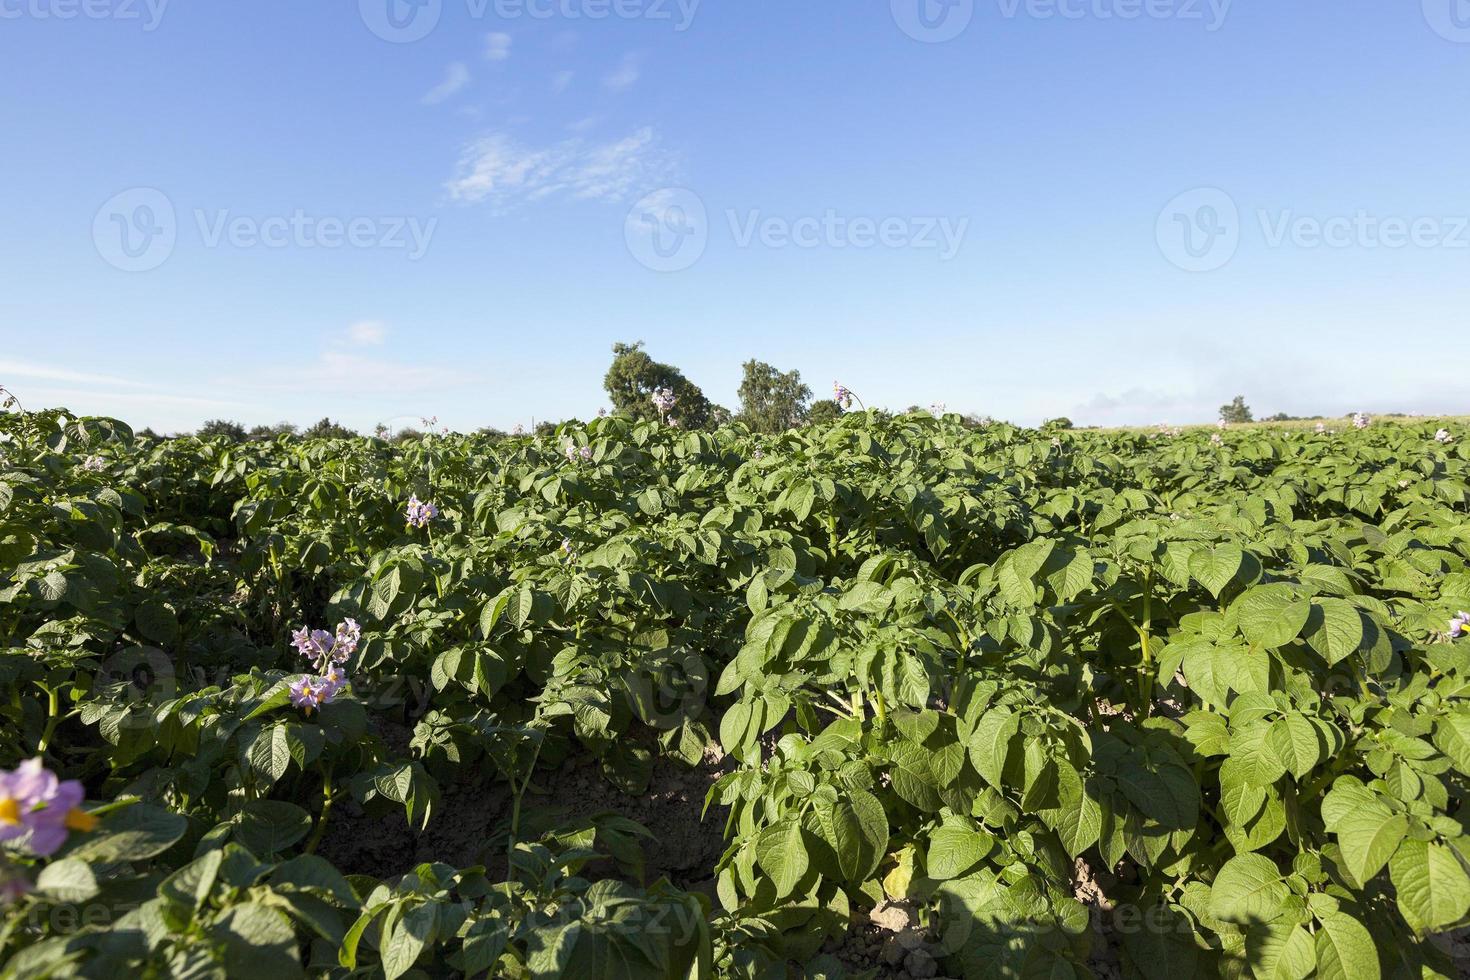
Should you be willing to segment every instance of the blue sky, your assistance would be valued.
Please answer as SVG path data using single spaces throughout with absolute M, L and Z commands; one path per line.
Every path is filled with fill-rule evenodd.
M 1206 421 L 1237 392 L 1260 413 L 1470 412 L 1464 341 L 1470 290 L 1470 205 L 1464 99 L 1470 76 L 1470 3 L 1465 0 L 879 0 L 840 4 L 801 0 L 262 0 L 233 4 L 151 0 L 0 0 L 0 189 L 8 233 L 0 238 L 0 376 L 29 405 L 59 404 L 173 432 L 221 415 L 250 423 L 333 417 L 362 428 L 434 415 L 458 430 L 594 414 L 613 341 L 640 341 L 732 408 L 744 359 L 800 370 L 819 395 L 839 378 L 872 405 L 933 404 L 1030 423 L 1061 413 L 1094 424 Z

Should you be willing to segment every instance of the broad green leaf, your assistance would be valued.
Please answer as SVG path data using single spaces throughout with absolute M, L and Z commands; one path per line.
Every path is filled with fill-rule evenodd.
M 1470 909 L 1470 879 L 1453 851 L 1442 845 L 1409 838 L 1401 843 L 1389 862 L 1390 876 L 1396 892 L 1398 907 L 1411 927 L 1421 934 L 1442 930 L 1461 921 Z
M 1317 977 L 1321 980 L 1379 980 L 1381 973 L 1375 944 L 1367 929 L 1356 919 L 1342 912 L 1336 912 L 1323 917 L 1319 923 L 1315 944 L 1318 964 Z
M 962 876 L 973 869 L 993 849 L 995 841 L 990 835 L 958 824 L 947 824 L 934 830 L 930 836 L 925 866 L 928 876 L 937 880 L 945 880 Z
M 756 840 L 756 862 L 776 887 L 776 898 L 781 899 L 791 894 L 807 871 L 809 864 L 807 849 L 800 825 L 794 820 L 785 820 L 767 828 Z
M 1211 889 L 1208 913 L 1215 918 L 1244 925 L 1269 922 L 1281 915 L 1290 892 L 1276 864 L 1266 857 L 1254 853 L 1233 857 L 1222 867 Z

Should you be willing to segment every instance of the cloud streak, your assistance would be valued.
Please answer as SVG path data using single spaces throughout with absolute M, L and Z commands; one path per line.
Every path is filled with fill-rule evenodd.
M 471 80 L 471 75 L 466 65 L 461 62 L 455 62 L 448 67 L 445 79 L 421 99 L 422 103 L 426 105 L 437 105 L 447 100 L 467 86 Z
M 445 185 L 453 200 L 463 203 L 485 203 L 500 208 L 559 197 L 581 200 L 616 201 L 626 199 L 633 191 L 667 183 L 675 168 L 669 154 L 663 150 L 653 129 L 645 127 L 622 139 L 593 144 L 581 139 L 570 139 L 542 148 L 530 147 L 505 134 L 491 134 L 468 145 L 462 154 L 455 177 Z

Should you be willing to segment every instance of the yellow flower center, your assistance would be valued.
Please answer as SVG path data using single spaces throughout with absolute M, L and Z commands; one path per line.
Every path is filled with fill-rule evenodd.
M 21 824 L 21 813 L 19 801 L 12 798 L 6 798 L 0 801 L 0 823 L 12 825 Z
M 84 832 L 92 831 L 97 826 L 98 818 L 87 812 L 73 807 L 68 813 L 65 820 L 65 824 L 69 829 Z

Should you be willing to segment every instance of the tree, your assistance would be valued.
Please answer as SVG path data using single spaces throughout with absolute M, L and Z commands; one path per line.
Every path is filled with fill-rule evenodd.
M 739 391 L 742 419 L 753 431 L 774 434 L 803 423 L 808 415 L 812 390 L 802 382 L 798 371 L 783 373 L 768 364 L 752 359 L 743 364 L 744 375 Z
M 253 441 L 273 441 L 282 436 L 295 435 L 299 429 L 294 424 L 282 421 L 274 425 L 256 425 L 249 432 L 249 438 Z
M 667 416 L 688 430 L 710 426 L 714 407 L 700 389 L 686 378 L 676 367 L 654 361 L 644 350 L 642 341 L 632 344 L 616 343 L 613 347 L 614 358 L 605 378 L 604 385 L 616 412 L 638 419 L 659 419 L 664 417 L 653 402 L 654 393 L 663 390 L 673 392 L 674 404 Z
M 303 432 L 303 439 L 337 439 L 356 438 L 358 434 L 352 430 L 333 422 L 330 418 L 325 417 Z
M 813 425 L 821 425 L 833 423 L 842 417 L 842 412 L 836 402 L 831 399 L 822 399 L 813 404 L 807 411 L 807 423 Z
M 218 419 L 208 421 L 202 425 L 196 434 L 198 438 L 203 439 L 223 438 L 228 441 L 236 443 L 244 441 L 247 435 L 246 431 L 241 424 L 233 421 Z
M 1253 415 L 1250 408 L 1246 405 L 1243 396 L 1237 395 L 1231 403 L 1220 407 L 1220 420 L 1227 423 L 1247 423 L 1253 421 Z

